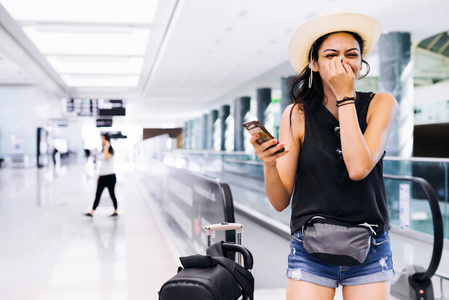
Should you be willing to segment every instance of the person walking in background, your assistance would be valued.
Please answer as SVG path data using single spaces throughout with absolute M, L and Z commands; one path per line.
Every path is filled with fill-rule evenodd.
M 292 82 L 290 92 L 291 103 L 283 113 L 280 126 L 279 142 L 271 140 L 261 144 L 257 143 L 258 135 L 254 135 L 250 140 L 255 149 L 255 153 L 264 164 L 265 187 L 270 203 L 279 212 L 288 207 L 291 200 L 291 252 L 288 258 L 287 277 L 287 300 L 329 300 L 334 298 L 336 286 L 342 285 L 343 299 L 348 300 L 386 300 L 389 296 L 389 281 L 395 277 L 388 233 L 390 226 L 385 188 L 383 180 L 382 160 L 398 104 L 392 95 L 385 93 L 364 93 L 355 91 L 355 81 L 361 77 L 362 64 L 370 67 L 364 59 L 378 41 L 381 31 L 379 22 L 367 15 L 348 13 L 335 13 L 313 19 L 299 27 L 290 40 L 289 57 L 293 67 L 299 74 Z M 315 219 L 334 229 L 333 224 L 350 229 L 354 226 L 367 225 L 372 232 L 368 239 L 363 239 L 368 249 L 360 264 L 341 265 L 328 254 L 326 261 L 313 255 L 307 235 L 307 226 Z M 337 241 L 348 249 L 358 248 L 353 242 Z M 336 247 L 330 242 L 324 253 L 331 253 Z M 326 239 L 319 240 L 326 245 Z M 279 152 L 283 146 L 287 150 Z
M 116 177 L 114 170 L 114 150 L 110 142 L 111 139 L 109 134 L 102 134 L 102 141 L 103 149 L 101 153 L 97 157 L 97 161 L 101 161 L 100 168 L 99 177 L 96 191 L 95 200 L 91 212 L 84 214 L 87 216 L 92 217 L 95 211 L 99 204 L 101 195 L 105 187 L 107 187 L 112 200 L 114 205 L 114 212 L 110 217 L 114 217 L 118 216 L 117 209 L 117 200 L 115 195 L 115 191 Z

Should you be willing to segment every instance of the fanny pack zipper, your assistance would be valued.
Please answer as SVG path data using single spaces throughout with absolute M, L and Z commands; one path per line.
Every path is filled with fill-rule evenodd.
M 378 225 L 374 224 L 368 224 L 367 222 L 363 222 L 365 223 L 359 224 L 357 225 L 362 226 L 369 228 L 372 233 L 372 234 L 377 235 L 376 231 L 371 227 L 378 227 Z M 308 223 L 312 222 L 315 219 L 323 219 L 325 220 L 327 218 L 320 216 L 315 216 L 313 217 L 308 222 Z M 304 232 L 304 225 L 302 228 L 302 232 Z
M 366 222 L 362 224 L 359 224 L 359 226 L 364 226 L 370 229 L 373 234 L 376 235 L 377 235 L 375 231 L 372 227 L 378 227 L 378 225 L 374 224 L 369 224 Z

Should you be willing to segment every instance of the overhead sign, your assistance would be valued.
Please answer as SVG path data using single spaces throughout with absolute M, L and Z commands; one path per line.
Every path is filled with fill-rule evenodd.
M 112 127 L 113 123 L 113 120 L 111 119 L 97 119 L 96 122 L 96 127 Z
M 83 98 L 62 98 L 61 102 L 62 104 L 62 111 L 64 116 L 126 116 L 126 101 L 122 99 L 105 99 L 101 98 L 97 99 Z

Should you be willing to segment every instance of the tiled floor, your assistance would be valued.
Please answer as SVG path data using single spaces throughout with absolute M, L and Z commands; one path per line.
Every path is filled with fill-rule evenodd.
M 108 193 L 104 192 L 100 206 L 92 219 L 82 215 L 91 209 L 97 181 L 90 165 L 80 164 L 56 168 L 32 169 L 0 169 L 0 300 L 24 300 L 119 299 L 124 300 L 157 299 L 157 291 L 166 280 L 175 274 L 178 264 L 178 255 L 172 239 L 152 206 L 151 196 L 145 193 L 129 167 L 119 172 L 116 190 L 119 207 L 119 218 L 108 217 L 114 211 Z M 392 246 L 395 257 L 395 266 L 398 271 L 411 260 L 418 258 L 423 265 L 427 266 L 431 248 L 397 235 L 393 240 Z M 237 221 L 246 223 L 244 242 L 250 242 L 252 237 L 256 244 L 246 246 L 254 250 L 255 264 L 254 274 L 272 272 L 264 269 L 268 258 L 257 252 L 258 235 L 268 235 L 244 217 L 236 215 Z M 281 273 L 281 280 L 266 290 L 259 287 L 256 293 L 256 300 L 270 300 L 285 299 L 285 279 Z M 449 270 L 448 259 L 446 250 L 439 270 Z M 341 292 L 337 291 L 335 299 L 341 299 Z
M 116 190 L 119 206 L 119 218 L 109 217 L 113 210 L 112 203 L 107 192 L 103 193 L 101 203 L 92 219 L 82 215 L 91 209 L 96 185 L 96 177 L 89 176 L 84 164 L 64 167 L 40 169 L 0 169 L 0 300 L 104 299 L 157 299 L 157 291 L 165 280 L 174 275 L 178 264 L 153 217 L 144 195 L 135 186 L 132 173 L 119 174 Z

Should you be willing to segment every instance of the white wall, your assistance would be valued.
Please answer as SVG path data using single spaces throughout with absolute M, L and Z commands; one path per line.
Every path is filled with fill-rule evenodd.
M 0 87 L 0 156 L 2 157 L 11 155 L 14 152 L 11 140 L 13 136 L 23 139 L 23 154 L 27 155 L 30 159 L 30 164 L 35 161 L 37 140 L 35 110 L 35 96 L 36 90 L 32 87 Z
M 59 99 L 54 96 L 45 93 L 41 90 L 32 86 L 0 86 L 0 157 L 9 158 L 15 152 L 19 152 L 25 155 L 28 159 L 27 166 L 36 166 L 37 140 L 37 127 L 46 127 L 48 118 L 59 118 L 61 112 Z M 14 150 L 13 136 L 18 140 L 24 140 L 20 150 Z

